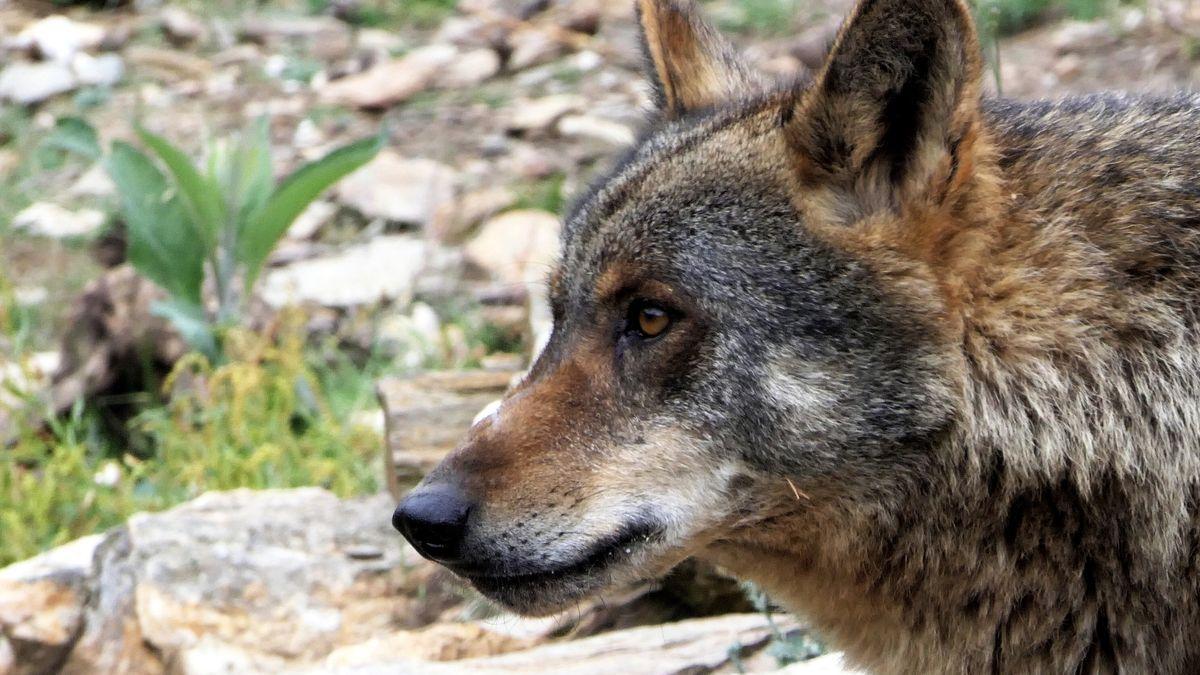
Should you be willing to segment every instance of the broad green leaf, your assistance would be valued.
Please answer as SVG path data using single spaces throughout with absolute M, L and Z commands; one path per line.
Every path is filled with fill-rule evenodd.
M 324 157 L 302 167 L 283 181 L 260 211 L 247 224 L 239 236 L 237 260 L 244 266 L 247 289 L 253 283 L 270 252 L 301 212 L 327 188 L 373 159 L 383 146 L 384 139 L 382 134 L 360 140 L 333 151 Z
M 195 233 L 203 244 L 203 253 L 206 258 L 215 246 L 221 229 L 226 221 L 222 196 L 217 186 L 198 170 L 185 153 L 165 139 L 145 129 L 139 127 L 137 131 L 141 139 L 166 165 L 179 192 L 183 206 L 195 225 Z
M 168 319 L 183 338 L 191 347 L 204 354 L 211 360 L 216 360 L 218 353 L 218 349 L 213 327 L 201 306 L 188 302 L 176 300 L 156 303 L 151 308 L 152 314 Z
M 76 154 L 92 162 L 100 159 L 102 152 L 96 131 L 90 124 L 81 118 L 75 117 L 63 117 L 58 119 L 53 130 L 43 142 L 45 146 Z
M 139 272 L 166 290 L 177 299 L 200 305 L 205 255 L 201 243 L 197 241 L 179 198 L 170 194 L 166 178 L 148 157 L 127 143 L 115 142 L 105 164 L 118 189 L 127 226 L 129 260 Z

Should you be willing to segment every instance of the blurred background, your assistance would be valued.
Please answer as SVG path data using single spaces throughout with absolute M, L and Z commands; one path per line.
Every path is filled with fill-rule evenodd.
M 0 673 L 431 672 L 751 672 L 841 672 L 839 663 L 800 622 L 772 609 L 769 599 L 713 570 L 689 562 L 668 578 L 543 621 L 504 616 L 415 555 L 387 525 L 394 501 L 456 443 L 474 416 L 523 371 L 550 327 L 543 280 L 554 259 L 563 206 L 634 138 L 648 105 L 631 2 L 591 0 L 164 0 L 102 1 L 0 0 Z M 991 92 L 1028 100 L 1106 89 L 1165 92 L 1194 87 L 1200 75 L 1200 0 L 976 0 Z M 818 68 L 849 0 L 710 0 L 704 9 L 761 69 L 787 79 Z

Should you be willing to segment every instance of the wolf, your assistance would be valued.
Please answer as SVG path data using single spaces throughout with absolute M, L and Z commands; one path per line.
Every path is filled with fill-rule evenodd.
M 565 219 L 560 260 L 548 283 L 555 324 L 549 342 L 525 378 L 399 506 L 392 521 L 423 555 L 444 565 L 499 604 L 528 615 L 553 612 L 617 586 L 661 574 L 689 556 L 705 559 L 758 584 L 816 627 L 851 663 L 879 673 L 1200 672 L 1200 96 L 1095 95 L 1052 102 L 1017 103 L 983 95 L 980 45 L 969 9 L 961 0 L 862 0 L 840 29 L 822 69 L 797 82 L 776 82 L 753 71 L 687 0 L 638 0 L 637 8 L 656 109 L 638 144 L 578 201 Z

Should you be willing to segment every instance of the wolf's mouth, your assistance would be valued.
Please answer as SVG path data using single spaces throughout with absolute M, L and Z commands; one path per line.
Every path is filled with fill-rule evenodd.
M 662 530 L 660 526 L 642 523 L 628 525 L 617 532 L 596 542 L 582 555 L 573 561 L 550 568 L 528 566 L 488 569 L 460 569 L 455 572 L 468 580 L 482 593 L 504 604 L 513 605 L 543 604 L 544 599 L 536 596 L 551 595 L 564 595 L 579 596 L 606 584 L 604 572 L 618 563 L 628 559 L 647 545 L 661 538 Z

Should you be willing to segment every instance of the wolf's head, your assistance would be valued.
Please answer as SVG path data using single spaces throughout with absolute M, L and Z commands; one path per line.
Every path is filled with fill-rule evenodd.
M 826 64 L 811 81 L 777 85 L 750 71 L 687 0 L 639 0 L 638 9 L 658 112 L 639 145 L 571 211 L 565 225 L 561 260 L 550 281 L 554 321 L 552 338 L 527 377 L 397 509 L 395 523 L 422 553 L 468 579 L 486 595 L 520 612 L 547 613 L 610 586 L 657 575 L 689 555 L 750 538 L 774 515 L 801 513 L 818 532 L 908 486 L 929 468 L 930 447 L 953 422 L 956 396 L 950 310 L 957 300 L 943 259 L 953 256 L 981 177 L 980 60 L 970 15 L 961 0 L 863 0 L 837 37 Z

